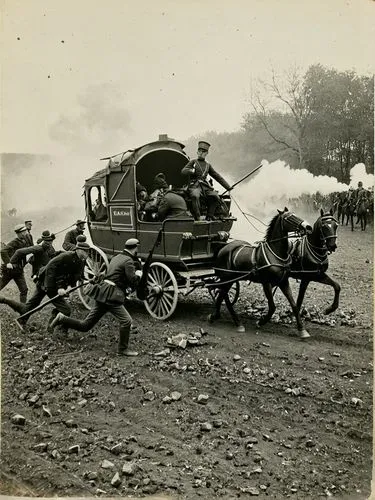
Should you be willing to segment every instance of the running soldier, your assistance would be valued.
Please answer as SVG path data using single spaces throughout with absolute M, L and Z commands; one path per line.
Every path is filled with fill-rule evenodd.
M 125 242 L 125 247 L 123 253 L 115 256 L 111 260 L 104 280 L 98 284 L 91 285 L 91 290 L 86 292 L 89 296 L 95 300 L 95 304 L 84 320 L 79 320 L 67 317 L 66 315 L 59 313 L 51 324 L 52 328 L 58 325 L 84 332 L 91 330 L 100 319 L 108 312 L 112 314 L 120 322 L 119 334 L 118 355 L 123 356 L 136 356 L 139 354 L 135 351 L 131 351 L 128 347 L 132 321 L 131 317 L 124 305 L 124 302 L 129 289 L 135 289 L 139 283 L 142 275 L 141 266 L 140 262 L 136 256 L 139 243 L 138 239 L 132 238 Z
M 27 228 L 21 224 L 16 226 L 14 230 L 17 236 L 17 237 L 1 248 L 1 257 L 3 261 L 1 267 L 0 290 L 2 290 L 10 281 L 14 280 L 20 292 L 20 303 L 26 303 L 28 288 L 25 279 L 24 272 L 24 268 L 26 264 L 26 254 L 15 264 L 11 263 L 11 259 L 16 251 L 27 246 L 29 242 Z
M 64 298 L 69 292 L 70 288 L 76 285 L 77 281 L 83 280 L 83 271 L 90 247 L 86 242 L 85 236 L 80 235 L 77 240 L 74 250 L 61 253 L 50 260 L 46 266 L 40 269 L 36 282 L 36 289 L 33 296 L 24 304 L 4 297 L 0 297 L 0 303 L 8 305 L 14 310 L 22 315 L 32 310 L 38 306 L 46 295 L 50 298 L 54 298 L 52 303 L 55 307 L 52 311 L 48 324 L 47 331 L 52 332 L 51 323 L 59 311 L 68 317 L 71 313 L 71 308 Z M 22 318 L 16 321 L 22 331 L 26 325 L 27 319 Z

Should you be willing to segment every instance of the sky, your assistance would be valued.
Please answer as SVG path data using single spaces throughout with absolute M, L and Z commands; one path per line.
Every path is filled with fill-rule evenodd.
M 306 68 L 315 62 L 341 70 L 352 69 L 367 75 L 374 72 L 375 2 L 368 0 L 336 0 L 308 2 L 297 0 L 236 0 L 229 2 L 214 0 L 149 1 L 111 0 L 2 0 L 2 25 L 1 152 L 68 154 L 99 157 L 125 150 L 155 140 L 161 132 L 181 141 L 209 130 L 221 132 L 239 130 L 244 113 L 249 109 L 248 97 L 253 83 L 257 78 L 266 77 L 272 67 L 281 73 L 294 65 Z

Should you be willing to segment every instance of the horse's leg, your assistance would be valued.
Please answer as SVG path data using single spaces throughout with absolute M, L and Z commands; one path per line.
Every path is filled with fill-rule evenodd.
M 268 302 L 268 312 L 259 319 L 257 323 L 258 326 L 261 326 L 265 324 L 270 320 L 274 313 L 276 308 L 274 301 L 273 292 L 273 288 L 271 284 L 269 283 L 264 283 L 262 284 L 264 293 Z
M 341 287 L 338 282 L 337 282 L 325 273 L 323 273 L 319 278 L 311 280 L 313 281 L 331 286 L 334 290 L 334 299 L 332 305 L 325 309 L 324 314 L 328 315 L 337 309 L 339 305 L 339 299 L 341 288 Z
M 220 314 L 221 304 L 222 304 L 226 294 L 228 294 L 227 285 L 226 285 L 219 287 L 219 292 L 216 298 L 215 305 L 215 310 L 213 313 L 209 314 L 207 319 L 210 323 L 214 323 L 215 319 L 220 319 Z
M 351 231 L 354 231 L 354 215 L 352 214 L 350 214 L 351 226 Z
M 296 303 L 298 311 L 299 311 L 300 313 L 303 302 L 305 294 L 306 291 L 309 284 L 310 280 L 305 280 L 301 279 L 300 284 L 299 291 L 297 299 L 297 303 Z
M 306 338 L 311 337 L 307 331 L 304 327 L 299 311 L 293 297 L 291 288 L 288 279 L 284 279 L 279 285 L 280 290 L 281 290 L 287 299 L 292 309 L 294 315 L 296 319 L 298 332 L 300 333 L 300 338 Z
M 225 302 L 228 310 L 237 328 L 238 333 L 239 332 L 245 332 L 245 328 L 244 325 L 242 325 L 238 316 L 234 309 L 234 308 L 230 301 L 228 291 L 229 293 L 230 286 L 229 286 L 224 297 Z

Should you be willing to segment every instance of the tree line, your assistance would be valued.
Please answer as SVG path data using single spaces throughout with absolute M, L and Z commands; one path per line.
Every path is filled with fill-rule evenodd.
M 238 176 L 252 169 L 264 158 L 271 162 L 277 159 L 285 160 L 292 168 L 305 168 L 315 175 L 327 175 L 335 177 L 341 182 L 349 183 L 350 179 L 350 170 L 356 163 L 365 163 L 367 173 L 374 173 L 374 77 L 359 75 L 353 71 L 340 71 L 317 64 L 311 66 L 303 73 L 294 67 L 281 76 L 272 71 L 269 80 L 259 80 L 253 86 L 248 100 L 249 110 L 243 117 L 241 130 L 230 133 L 207 132 L 204 137 L 215 146 L 209 156 L 213 164 L 224 170 L 237 172 Z M 186 143 L 189 147 L 196 138 L 191 138 Z

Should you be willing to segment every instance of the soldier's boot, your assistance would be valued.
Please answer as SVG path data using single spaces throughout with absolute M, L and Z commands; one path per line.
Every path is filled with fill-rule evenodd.
M 78 325 L 76 324 L 80 325 L 80 321 L 69 317 L 64 315 L 63 313 L 59 312 L 55 317 L 51 316 L 49 322 L 47 329 L 47 331 L 51 334 L 56 326 L 60 326 L 60 331 L 63 333 L 67 333 L 69 327 L 75 328 Z
M 119 335 L 118 354 L 120 356 L 138 356 L 138 352 L 129 350 L 128 347 L 130 332 L 130 326 L 128 327 L 120 327 Z
M 5 304 L 12 308 L 15 311 L 21 314 L 23 314 L 24 313 L 26 308 L 24 303 L 19 302 L 12 299 L 7 298 L 2 296 L 0 296 L 0 304 Z
M 218 202 L 217 204 L 216 200 L 210 200 L 208 203 L 207 215 L 206 219 L 210 221 L 211 220 L 216 220 L 215 213 L 218 206 Z

